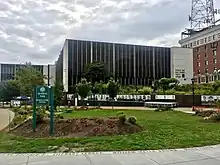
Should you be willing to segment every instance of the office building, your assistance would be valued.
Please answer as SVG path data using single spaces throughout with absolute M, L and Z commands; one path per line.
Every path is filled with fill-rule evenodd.
M 220 80 L 220 25 L 216 25 L 201 30 L 191 35 L 181 39 L 179 42 L 182 48 L 192 48 L 193 50 L 193 69 L 195 81 L 198 83 L 207 83 L 212 82 L 216 80 Z
M 15 64 L 1 63 L 0 66 L 0 82 L 9 80 L 14 79 L 14 78 L 16 74 L 17 70 L 26 66 L 25 64 Z M 49 82 L 48 79 L 45 79 L 45 84 L 47 84 L 54 85 L 55 79 L 55 65 L 30 65 L 34 68 L 42 73 L 45 77 L 49 77 Z
M 186 73 L 187 69 L 193 68 L 191 66 L 187 68 L 178 62 L 178 61 L 183 59 L 189 63 L 186 64 L 190 65 L 193 62 L 190 59 L 192 55 L 191 49 L 183 48 L 156 47 L 150 46 L 113 43 L 93 41 L 75 40 L 67 39 L 64 44 L 63 48 L 60 53 L 58 60 L 56 62 L 56 78 L 63 82 L 65 92 L 68 92 L 70 86 L 74 86 L 82 77 L 84 66 L 89 63 L 96 61 L 100 61 L 104 63 L 109 72 L 113 74 L 115 78 L 119 80 L 121 84 L 126 85 L 152 85 L 153 81 L 164 77 L 168 78 L 178 76 L 177 72 L 183 76 L 179 79 L 184 83 L 188 82 L 187 78 L 192 79 L 191 71 Z

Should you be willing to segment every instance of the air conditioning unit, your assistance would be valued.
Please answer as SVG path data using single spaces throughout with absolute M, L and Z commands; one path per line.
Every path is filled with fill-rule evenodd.
M 220 9 L 215 9 L 214 12 L 214 14 L 220 14 Z

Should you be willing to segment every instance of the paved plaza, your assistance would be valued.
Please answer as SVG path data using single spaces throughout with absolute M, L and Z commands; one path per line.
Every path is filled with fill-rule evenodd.
M 54 153 L 40 154 L 0 154 L 0 165 L 220 165 L 220 145 L 215 145 L 217 146 L 213 146 L 198 148 L 187 149 L 167 150 L 145 151 L 123 152 L 104 152 L 82 153 L 71 153 L 61 154 L 57 153 L 53 154 Z

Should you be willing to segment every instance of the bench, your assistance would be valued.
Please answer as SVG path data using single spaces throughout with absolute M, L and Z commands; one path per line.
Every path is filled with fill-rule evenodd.
M 151 107 L 155 108 L 156 106 L 156 108 L 161 107 L 167 108 L 166 107 L 172 108 L 177 107 L 178 103 L 176 102 L 145 102 L 144 105 L 146 107 Z

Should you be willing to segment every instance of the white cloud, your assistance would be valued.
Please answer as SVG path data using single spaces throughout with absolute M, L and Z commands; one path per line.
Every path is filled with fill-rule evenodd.
M 185 27 L 189 26 L 188 19 L 188 15 L 190 12 L 191 0 L 108 0 L 22 0 L 2 0 L 0 3 L 0 50 L 1 62 L 13 62 L 17 61 L 19 63 L 27 61 L 31 61 L 34 63 L 52 63 L 56 60 L 66 38 L 84 39 L 95 40 L 130 43 L 143 44 L 162 46 L 169 46 L 178 45 L 178 41 L 180 37 L 180 33 Z M 216 0 L 215 7 L 220 9 L 220 2 Z

